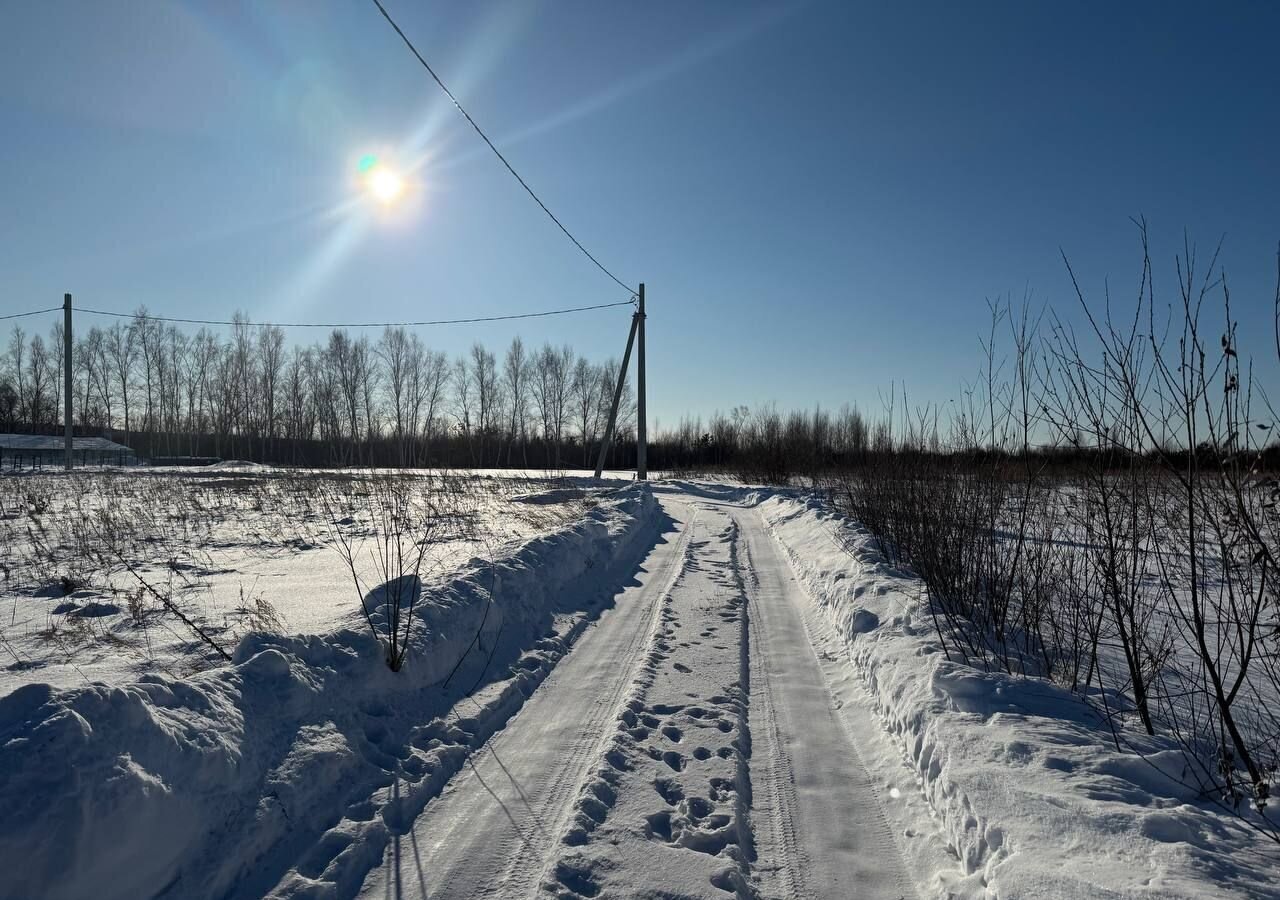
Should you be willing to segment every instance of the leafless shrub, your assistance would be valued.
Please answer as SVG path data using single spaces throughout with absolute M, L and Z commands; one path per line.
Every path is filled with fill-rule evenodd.
M 145 627 L 151 609 L 146 602 L 147 594 L 143 587 L 139 586 L 132 590 L 125 592 L 126 606 L 129 618 L 135 627 Z
M 285 631 L 285 622 L 276 609 L 265 597 L 263 593 L 252 589 L 247 590 L 242 582 L 239 587 L 239 602 L 235 611 L 242 616 L 242 626 L 249 631 L 280 633 Z
M 1189 243 L 1178 261 L 1178 301 L 1166 319 L 1157 307 L 1144 223 L 1143 268 L 1132 313 L 1119 319 L 1109 297 L 1100 314 L 1076 291 L 1089 327 L 1081 338 L 1056 314 L 1042 319 L 993 305 L 991 330 L 983 339 L 985 366 L 954 417 L 949 441 L 939 450 L 930 443 L 925 417 L 893 419 L 874 427 L 867 461 L 826 480 L 835 497 L 873 534 L 889 560 L 915 569 L 925 582 L 936 629 L 948 654 L 979 666 L 1051 678 L 1100 705 L 1119 746 L 1135 746 L 1125 735 L 1125 717 L 1134 714 L 1145 732 L 1174 739 L 1187 763 L 1182 777 L 1205 797 L 1237 812 L 1248 800 L 1250 826 L 1280 842 L 1271 804 L 1280 756 L 1280 513 L 1279 454 L 1271 445 L 1277 420 L 1238 345 L 1229 289 L 1213 257 L 1203 272 Z M 1011 356 L 997 350 L 998 327 L 1009 326 Z M 1209 325 L 1209 309 L 1218 303 L 1224 315 L 1220 329 Z M 1280 355 L 1280 282 L 1278 278 L 1276 351 Z
M 445 476 L 412 477 L 393 474 L 376 474 L 343 481 L 327 480 L 317 483 L 318 498 L 330 527 L 333 545 L 346 565 L 360 599 L 361 611 L 369 630 L 384 648 L 384 658 L 391 671 L 400 671 L 406 660 L 414 628 L 414 616 L 423 588 L 422 578 L 429 563 L 433 544 L 461 527 L 470 527 L 461 500 L 465 487 L 458 479 Z

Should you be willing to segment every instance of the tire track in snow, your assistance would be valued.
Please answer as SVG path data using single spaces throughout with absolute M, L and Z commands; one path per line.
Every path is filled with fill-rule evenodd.
M 757 830 L 757 875 L 768 896 L 774 877 L 780 882 L 787 900 L 803 900 L 807 897 L 803 877 L 808 865 L 804 849 L 796 839 L 794 811 L 798 803 L 795 793 L 793 765 L 780 734 L 774 704 L 768 655 L 763 652 L 764 639 L 758 614 L 749 616 L 747 638 L 755 676 L 750 694 L 752 709 L 758 711 L 756 733 L 763 733 L 766 753 L 753 770 L 759 772 L 766 788 L 768 818 L 759 827 L 768 831 Z M 751 563 L 750 547 L 744 543 L 743 551 L 746 561 L 743 579 L 749 610 L 758 605 L 759 580 Z M 766 858 L 773 862 L 767 867 L 759 862 Z
M 843 897 L 854 895 L 871 900 L 898 900 L 915 894 L 873 783 L 857 749 L 857 739 L 837 713 L 799 602 L 808 599 L 785 552 L 777 545 L 758 510 L 744 510 L 737 516 L 752 558 L 753 600 L 760 622 L 757 670 L 765 669 L 776 742 L 773 755 L 778 793 L 772 821 L 778 835 L 773 847 L 780 856 L 776 863 L 788 897 Z

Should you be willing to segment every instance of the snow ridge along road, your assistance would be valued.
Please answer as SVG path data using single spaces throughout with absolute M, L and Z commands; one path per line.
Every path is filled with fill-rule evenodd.
M 853 737 L 838 716 L 802 617 L 803 591 L 756 510 L 686 485 L 654 487 L 678 534 L 657 545 L 640 566 L 636 577 L 500 732 L 493 736 L 390 846 L 359 892 L 368 898 L 648 896 L 652 897 L 841 898 L 892 900 L 916 895 L 874 786 L 861 762 Z
M 487 559 L 478 559 L 424 588 L 411 640 L 412 664 L 392 674 L 383 663 L 383 648 L 361 623 L 322 635 L 252 632 L 236 648 L 235 663 L 185 678 L 150 673 L 131 685 L 92 684 L 67 690 L 32 682 L 0 699 L 0 900 L 136 900 L 142 898 L 241 900 L 264 897 L 353 897 L 386 850 L 465 767 L 470 756 L 507 723 L 625 588 L 664 532 L 673 528 L 645 485 L 603 496 L 585 516 Z M 451 683 L 446 679 L 461 657 L 464 663 Z
M 656 625 L 655 613 L 682 567 L 687 545 L 687 526 L 681 527 L 676 538 L 659 544 L 640 566 L 635 581 L 580 639 L 507 726 L 484 745 L 447 787 L 387 849 L 382 864 L 367 878 L 359 896 L 374 898 L 519 897 L 531 891 L 562 826 L 583 776 L 609 735 L 606 726 L 615 715 L 633 671 Z

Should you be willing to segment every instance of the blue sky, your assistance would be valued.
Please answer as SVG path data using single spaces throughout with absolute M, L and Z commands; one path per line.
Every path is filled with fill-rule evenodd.
M 1131 292 L 1140 264 L 1133 215 L 1150 220 L 1160 288 L 1171 289 L 1184 228 L 1206 250 L 1220 238 L 1247 349 L 1267 354 L 1280 227 L 1280 6 L 1261 2 L 1183 4 L 1043 3 L 428 3 L 388 0 L 388 7 L 452 90 L 570 229 L 624 281 L 647 283 L 651 418 L 670 425 L 683 413 L 772 401 L 783 407 L 856 403 L 875 411 L 890 380 L 905 381 L 913 402 L 950 400 L 977 367 L 987 299 L 1028 293 L 1075 313 L 1059 248 L 1070 256 L 1087 289 Z M 581 257 L 501 167 L 404 48 L 370 2 L 193 3 L 129 2 L 11 4 L 0 40 L 0 314 L 57 303 L 67 290 L 84 306 L 223 318 L 240 308 L 259 320 L 390 320 L 502 314 L 625 299 L 619 288 Z M 479 338 L 497 349 L 518 332 L 529 341 L 567 341 L 593 356 L 621 355 L 626 309 L 547 320 L 423 331 L 430 345 L 456 353 Z M 371 151 L 414 171 L 412 202 L 380 212 L 356 190 L 356 160 Z

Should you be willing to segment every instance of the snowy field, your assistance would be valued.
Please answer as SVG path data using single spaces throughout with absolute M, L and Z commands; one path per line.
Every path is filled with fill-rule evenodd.
M 1142 745 L 1146 758 L 1114 750 L 1107 724 L 1077 697 L 1040 679 L 985 673 L 946 659 L 915 578 L 885 564 L 870 537 L 815 496 L 705 482 L 545 481 L 520 475 L 420 481 L 437 522 L 404 670 L 392 674 L 364 619 L 340 545 L 378 527 L 348 480 L 236 469 L 25 478 L 4 484 L 9 665 L 0 703 L 0 898 L 438 897 L 1055 898 L 1277 897 L 1278 848 L 1186 789 L 1171 771 L 1176 755 L 1156 738 Z M 127 608 L 141 577 L 232 652 L 227 663 L 156 599 L 138 614 Z M 127 544 L 76 522 L 132 523 Z
M 123 683 L 150 672 L 182 677 L 223 662 L 219 654 L 161 601 L 163 597 L 230 653 L 241 636 L 254 629 L 318 635 L 359 618 L 360 597 L 334 540 L 349 526 L 332 527 L 337 520 L 362 519 L 360 481 L 392 470 L 303 472 L 244 463 L 222 463 L 212 467 L 92 470 L 88 472 L 6 475 L 0 480 L 0 696 L 32 681 L 68 688 L 92 682 Z M 489 558 L 579 515 L 601 488 L 582 478 L 549 478 L 542 471 L 450 472 L 411 470 L 402 475 L 420 494 L 443 497 L 430 511 L 437 516 L 421 577 L 442 578 L 473 557 Z

